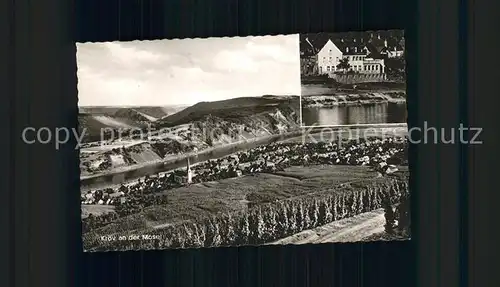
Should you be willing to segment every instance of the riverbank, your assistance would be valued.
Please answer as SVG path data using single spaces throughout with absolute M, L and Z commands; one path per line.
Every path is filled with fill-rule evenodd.
M 302 96 L 301 99 L 302 103 L 302 107 L 322 107 L 320 108 L 329 107 L 356 106 L 385 103 L 398 104 L 406 104 L 406 94 L 402 92 L 393 91 L 395 92 L 373 93 L 341 93 L 313 95 Z
M 380 138 L 403 137 L 407 136 L 407 124 L 364 124 L 362 125 L 340 125 L 336 127 L 327 127 L 326 132 L 324 127 L 313 128 L 309 127 L 293 132 L 280 135 L 276 135 L 239 143 L 229 146 L 213 148 L 195 153 L 180 155 L 174 159 L 166 161 L 161 161 L 128 167 L 101 174 L 85 177 L 81 177 L 81 193 L 85 193 L 90 190 L 108 188 L 114 188 L 136 182 L 144 179 L 146 175 L 159 174 L 177 169 L 175 168 L 168 169 L 169 164 L 181 166 L 177 168 L 185 169 L 185 162 L 187 158 L 191 158 L 191 166 L 194 168 L 199 161 L 203 161 L 205 155 L 212 153 L 211 160 L 228 156 L 253 147 L 273 142 L 294 143 L 329 142 L 333 142 L 338 143 L 339 139 L 343 142 L 354 140 L 367 136 Z M 120 181 L 107 180 L 111 177 L 117 177 Z M 124 176 L 128 173 L 135 173 L 127 178 Z M 142 169 L 145 172 L 133 172 Z
M 302 135 L 303 131 L 302 129 L 286 133 L 260 137 L 239 141 L 229 144 L 207 148 L 200 151 L 186 153 L 173 156 L 169 156 L 165 159 L 156 160 L 146 163 L 120 167 L 112 170 L 103 172 L 98 174 L 86 175 L 80 177 L 81 184 L 85 187 L 85 183 L 95 179 L 106 177 L 115 176 L 131 172 L 142 169 L 146 169 L 149 171 L 171 164 L 176 164 L 181 162 L 184 164 L 188 158 L 194 158 L 193 163 L 196 164 L 196 158 L 200 158 L 211 153 L 215 153 L 226 150 L 230 150 L 230 152 L 224 153 L 220 156 L 225 156 L 251 147 L 257 145 L 261 145 L 297 137 Z M 136 176 L 133 178 L 129 178 L 128 181 L 129 181 L 142 177 L 140 176 Z M 169 171 L 166 169 L 162 171 Z

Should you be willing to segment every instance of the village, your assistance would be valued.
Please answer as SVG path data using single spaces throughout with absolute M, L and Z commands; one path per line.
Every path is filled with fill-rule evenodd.
M 186 168 L 160 174 L 148 176 L 133 183 L 114 188 L 89 191 L 81 197 L 82 206 L 89 205 L 111 205 L 115 207 L 114 212 L 104 214 L 97 216 L 91 215 L 83 219 L 83 231 L 86 232 L 106 225 L 121 217 L 137 213 L 148 206 L 165 204 L 169 199 L 163 192 L 174 188 L 207 182 L 217 181 L 229 178 L 245 176 L 260 173 L 277 173 L 291 166 L 326 165 L 365 165 L 371 167 L 382 175 L 396 172 L 398 166 L 407 165 L 407 141 L 403 138 L 387 138 L 383 139 L 355 140 L 341 146 L 331 142 L 307 143 L 275 143 L 240 152 L 223 158 L 210 160 L 191 166 L 188 160 Z

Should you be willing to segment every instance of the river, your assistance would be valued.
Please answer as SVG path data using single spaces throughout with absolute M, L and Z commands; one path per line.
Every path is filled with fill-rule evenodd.
M 300 136 L 301 132 L 297 132 L 288 134 L 277 135 L 249 141 L 242 143 L 237 143 L 211 150 L 203 151 L 174 160 L 151 163 L 141 167 L 135 168 L 134 170 L 117 172 L 105 175 L 99 175 L 92 177 L 85 177 L 80 180 L 81 186 L 81 191 L 103 188 L 126 182 L 146 176 L 185 167 L 187 163 L 187 158 L 189 158 L 190 163 L 194 164 L 213 159 L 221 158 L 237 152 L 254 148 L 266 144 Z
M 339 127 L 342 132 L 332 130 L 321 132 L 315 130 L 295 132 L 287 134 L 268 137 L 244 143 L 239 143 L 207 151 L 202 151 L 195 155 L 189 155 L 190 163 L 194 164 L 206 161 L 212 159 L 221 158 L 234 153 L 254 148 L 258 146 L 280 141 L 295 142 L 325 141 L 326 142 L 333 141 L 337 142 L 339 134 L 342 134 L 343 139 L 349 139 L 354 136 L 349 132 Z M 134 180 L 145 176 L 173 170 L 178 168 L 182 168 L 186 166 L 186 156 L 180 159 L 155 163 L 151 163 L 145 166 L 137 167 L 133 170 L 127 171 L 117 172 L 105 175 L 98 175 L 81 179 L 81 191 L 85 192 L 92 189 L 97 189 L 114 186 Z M 390 136 L 404 136 L 407 132 L 406 124 L 400 124 L 396 125 L 389 125 L 386 127 L 378 127 L 379 136 L 386 134 Z M 361 136 L 362 134 L 356 133 L 353 135 Z
M 302 110 L 302 121 L 305 126 L 311 126 L 315 125 L 326 126 L 337 125 L 360 124 L 371 124 L 394 123 L 406 123 L 406 103 L 391 103 L 383 102 L 385 103 L 340 106 L 330 107 L 304 107 Z

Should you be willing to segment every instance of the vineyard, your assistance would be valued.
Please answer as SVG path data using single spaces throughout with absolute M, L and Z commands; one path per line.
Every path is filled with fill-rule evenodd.
M 390 175 L 351 184 L 343 184 L 328 190 L 254 206 L 248 209 L 235 212 L 221 212 L 208 217 L 180 222 L 160 228 L 144 228 L 140 223 L 136 226 L 115 226 L 114 235 L 125 236 L 141 234 L 152 234 L 161 239 L 157 240 L 127 241 L 101 241 L 102 232 L 97 230 L 83 235 L 84 239 L 84 248 L 88 251 L 149 249 L 186 248 L 264 244 L 312 228 L 338 220 L 381 208 L 387 203 L 397 205 L 403 198 L 409 198 L 408 173 L 404 172 L 397 175 Z M 129 224 L 134 225 L 133 221 Z

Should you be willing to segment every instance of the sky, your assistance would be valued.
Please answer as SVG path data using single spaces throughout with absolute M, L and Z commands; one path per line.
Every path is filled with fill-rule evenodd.
M 196 39 L 185 39 L 123 42 L 77 43 L 77 53 L 79 106 L 141 106 L 191 105 L 201 101 L 215 101 L 238 97 L 270 95 L 300 95 L 300 77 L 299 35 L 292 35 Z

